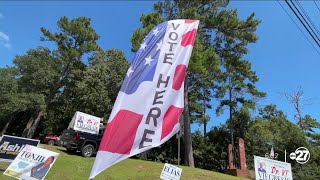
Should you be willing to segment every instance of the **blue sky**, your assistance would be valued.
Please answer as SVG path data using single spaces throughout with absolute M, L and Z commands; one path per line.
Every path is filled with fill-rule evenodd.
M 282 93 L 295 91 L 300 85 L 304 92 L 303 100 L 312 99 L 312 105 L 307 105 L 303 106 L 303 114 L 308 114 L 320 120 L 320 97 L 318 93 L 320 90 L 320 73 L 319 69 L 320 65 L 320 56 L 303 36 L 291 20 L 279 5 L 277 1 L 233 1 L 228 8 L 237 8 L 241 18 L 247 17 L 250 13 L 255 12 L 257 17 L 262 20 L 257 32 L 260 40 L 255 44 L 250 45 L 250 52 L 246 57 L 252 64 L 253 68 L 257 73 L 260 79 L 256 86 L 262 91 L 267 92 L 267 98 L 259 102 L 259 108 L 271 103 L 277 104 L 278 108 L 286 112 L 290 119 L 293 119 L 294 110 L 292 105 L 283 97 Z M 82 1 L 78 2 L 72 1 L 66 2 L 60 1 L 44 2 L 36 1 L 32 2 L 20 1 L 0 1 L 0 67 L 10 66 L 15 55 L 24 54 L 28 49 L 40 46 L 55 47 L 51 43 L 39 41 L 41 35 L 40 28 L 43 27 L 53 31 L 57 30 L 56 22 L 60 17 L 65 16 L 72 18 L 80 16 L 86 16 L 91 18 L 93 26 L 101 37 L 98 43 L 105 49 L 118 48 L 124 51 L 129 60 L 132 58 L 130 38 L 136 28 L 140 26 L 139 17 L 144 13 L 148 13 L 152 11 L 153 1 L 140 1 L 136 2 L 124 1 L 98 1 L 90 2 Z M 320 12 L 317 10 L 312 1 L 306 1 L 301 3 L 309 14 L 319 29 L 320 27 Z M 216 117 L 213 110 L 208 110 L 213 119 L 209 124 L 210 127 L 224 122 L 227 116 Z M 193 129 L 197 129 L 199 125 L 194 125 Z M 215 104 L 218 102 L 211 102 Z

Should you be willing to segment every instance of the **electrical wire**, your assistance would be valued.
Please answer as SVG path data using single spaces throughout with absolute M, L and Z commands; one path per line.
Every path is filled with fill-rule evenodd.
M 314 36 L 306 26 L 305 24 L 294 10 L 290 4 L 287 0 L 285 0 L 285 1 L 289 7 L 295 15 L 299 20 L 306 30 L 308 31 L 309 35 L 311 35 L 311 36 L 318 46 L 320 47 L 320 44 L 319 43 Z
M 317 8 L 320 13 L 320 9 L 315 0 L 313 0 L 313 1 Z
M 287 11 L 282 5 L 279 0 L 277 0 L 277 1 L 281 7 L 289 17 L 296 26 L 300 31 L 306 40 L 309 42 L 319 55 L 320 55 L 320 53 L 314 45 L 309 39 L 307 36 L 299 26 L 290 15 Z
M 313 34 L 316 38 L 318 41 L 316 42 L 320 41 L 319 37 L 318 37 L 317 33 L 315 33 L 313 29 L 310 25 L 309 23 L 301 13 L 299 9 L 296 7 L 295 3 L 291 0 L 289 1 L 291 2 L 293 6 L 296 10 L 300 16 L 304 21 L 309 28 L 308 30 L 311 30 Z M 320 48 L 320 44 L 318 44 L 319 46 Z M 285 1 L 288 2 L 287 0 Z M 294 13 L 296 14 L 295 11 Z M 300 18 L 299 19 L 300 21 Z M 310 34 L 311 36 L 311 33 Z
M 312 26 L 316 31 L 318 36 L 320 35 L 320 33 L 318 29 L 313 22 L 306 11 L 305 11 L 303 7 L 300 3 L 301 2 L 297 1 L 296 2 L 302 11 L 303 13 L 309 21 Z

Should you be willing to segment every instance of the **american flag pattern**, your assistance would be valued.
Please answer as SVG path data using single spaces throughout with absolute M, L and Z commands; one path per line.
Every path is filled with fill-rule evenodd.
M 97 154 L 89 179 L 93 178 L 104 170 L 116 163 L 157 146 L 161 145 L 178 132 L 180 128 L 179 119 L 184 107 L 184 80 L 187 72 L 187 68 L 196 36 L 199 20 L 183 20 L 173 20 L 162 23 L 153 28 L 143 41 L 132 62 L 132 64 L 128 70 L 112 111 Z

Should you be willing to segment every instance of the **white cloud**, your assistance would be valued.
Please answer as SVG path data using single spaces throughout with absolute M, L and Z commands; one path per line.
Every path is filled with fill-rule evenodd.
M 4 17 L 0 12 L 0 19 Z
M 2 32 L 0 32 L 0 45 L 1 43 L 4 47 L 9 48 L 11 47 L 10 40 L 9 36 L 6 34 Z

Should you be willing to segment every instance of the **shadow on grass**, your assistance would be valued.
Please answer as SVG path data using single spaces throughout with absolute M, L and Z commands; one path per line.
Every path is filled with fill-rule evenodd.
M 58 151 L 63 152 L 69 155 L 73 156 L 77 156 L 85 158 L 87 158 L 82 156 L 80 151 L 69 151 L 65 149 L 57 149 Z M 90 157 L 96 157 L 96 153 L 95 153 Z
M 51 148 L 51 150 L 55 149 L 53 150 L 58 151 L 65 154 L 73 156 L 77 156 L 82 157 L 81 152 L 77 150 L 72 150 L 74 151 L 70 150 L 72 151 L 66 149 L 65 147 L 59 146 L 53 146 L 49 147 Z M 95 152 L 92 156 L 92 157 L 96 157 L 96 153 Z
M 77 155 L 77 156 L 80 155 L 80 152 L 76 151 L 69 151 L 71 150 L 68 151 L 67 149 L 63 149 L 59 148 L 60 149 L 56 149 L 59 151 L 67 154 L 70 155 L 74 156 Z

